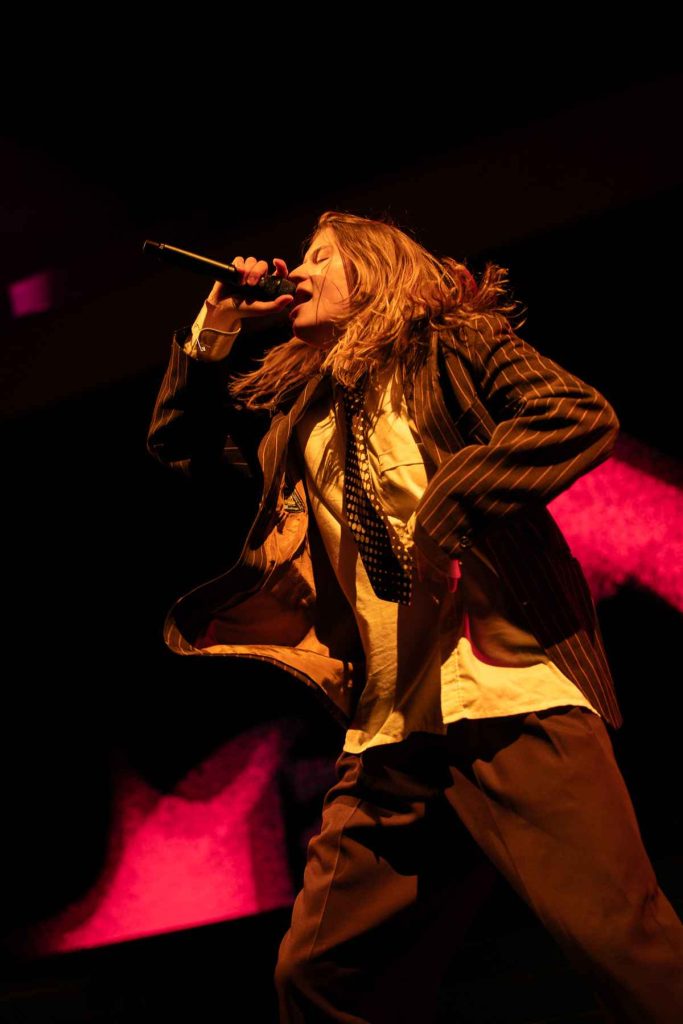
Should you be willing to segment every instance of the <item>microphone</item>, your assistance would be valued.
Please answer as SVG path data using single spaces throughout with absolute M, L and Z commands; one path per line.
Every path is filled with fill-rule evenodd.
M 264 277 L 255 285 L 242 285 L 241 273 L 234 265 L 224 263 L 160 242 L 145 240 L 142 252 L 157 256 L 162 261 L 181 268 L 210 277 L 223 283 L 230 294 L 246 299 L 262 301 L 273 301 L 279 296 L 285 294 L 295 294 L 297 284 L 274 274 Z

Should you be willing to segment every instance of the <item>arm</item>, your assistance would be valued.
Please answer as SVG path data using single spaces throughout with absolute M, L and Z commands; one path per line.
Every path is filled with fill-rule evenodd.
M 597 390 L 580 380 L 516 335 L 506 317 L 499 314 L 483 314 L 478 330 L 464 326 L 462 335 L 480 398 L 496 423 L 488 444 L 469 444 L 446 459 L 433 476 L 409 522 L 416 544 L 435 559 L 455 558 L 471 545 L 478 532 L 531 503 L 547 503 L 583 475 L 607 459 L 618 437 L 619 421 L 613 408 Z M 458 361 L 464 357 L 448 341 L 443 345 L 447 374 L 455 383 Z
M 157 461 L 192 480 L 205 484 L 222 479 L 248 481 L 258 489 L 262 483 L 262 474 L 257 455 L 258 445 L 270 422 L 268 413 L 239 409 L 226 390 L 232 367 L 230 355 L 237 333 L 203 327 L 204 308 L 192 327 L 186 326 L 174 332 L 169 362 L 157 396 L 146 441 L 147 450 Z
M 236 318 L 226 324 L 224 318 L 220 318 L 221 329 L 216 322 L 215 305 L 206 300 L 193 324 L 190 333 L 181 345 L 184 352 L 191 358 L 200 361 L 220 361 L 229 355 L 235 340 L 241 329 L 241 320 Z

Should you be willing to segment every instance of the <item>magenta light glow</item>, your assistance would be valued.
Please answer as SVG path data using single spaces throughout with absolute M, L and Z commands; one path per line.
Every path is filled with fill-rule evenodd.
M 237 918 L 293 904 L 295 894 L 286 859 L 284 817 L 276 775 L 289 758 L 287 724 L 271 722 L 243 733 L 226 744 L 184 778 L 171 795 L 157 792 L 126 764 L 121 765 L 112 781 L 115 791 L 108 853 L 97 884 L 79 902 L 17 937 L 15 946 L 40 954 L 90 947 Z M 682 531 L 683 502 L 680 465 L 621 433 L 611 458 L 575 483 L 548 506 L 585 571 L 596 602 L 612 595 L 629 579 L 649 589 L 683 612 Z M 298 785 L 320 789 L 331 766 L 306 764 Z
M 286 736 L 277 723 L 270 723 L 237 736 L 188 774 L 170 795 L 156 791 L 125 764 L 116 773 L 108 854 L 97 884 L 83 899 L 25 933 L 10 937 L 12 947 L 35 956 L 102 945 L 236 918 L 290 905 L 294 897 L 286 858 L 283 822 L 275 776 L 286 750 Z
M 50 311 L 60 305 L 62 290 L 62 274 L 58 271 L 52 269 L 37 273 L 8 285 L 7 289 L 10 311 L 13 318 L 18 319 L 26 316 Z
M 683 612 L 683 477 L 680 464 L 621 433 L 612 457 L 600 466 L 582 477 L 548 506 L 583 567 L 596 602 L 613 594 L 628 580 L 652 591 L 679 611 Z

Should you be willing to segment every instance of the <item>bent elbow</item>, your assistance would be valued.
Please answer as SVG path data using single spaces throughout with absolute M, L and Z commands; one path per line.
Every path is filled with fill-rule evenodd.
M 605 408 L 605 433 L 608 439 L 610 450 L 614 447 L 620 432 L 621 425 L 614 407 L 610 403 L 605 400 L 604 406 Z
M 191 476 L 191 462 L 189 458 L 184 458 L 177 455 L 173 456 L 165 445 L 148 439 L 145 445 L 145 449 L 148 455 L 159 465 L 175 474 L 186 478 Z
M 615 447 L 620 430 L 620 423 L 615 411 L 609 403 L 604 402 L 603 415 L 600 420 L 599 428 L 594 435 L 595 439 L 592 447 L 594 454 L 593 469 L 605 462 L 612 454 Z
M 168 461 L 164 456 L 164 446 L 150 434 L 145 441 L 145 452 L 157 462 L 164 464 Z

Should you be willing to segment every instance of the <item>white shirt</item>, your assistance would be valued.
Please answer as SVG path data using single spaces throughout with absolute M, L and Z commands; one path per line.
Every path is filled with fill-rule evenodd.
M 493 565 L 475 543 L 462 555 L 462 576 L 454 594 L 442 582 L 413 578 L 413 600 L 408 607 L 375 596 L 355 541 L 342 512 L 344 448 L 344 430 L 333 394 L 327 394 L 308 407 L 294 428 L 293 440 L 303 455 L 310 515 L 314 515 L 332 566 L 355 617 L 366 657 L 366 681 L 342 749 L 356 754 L 372 746 L 400 741 L 414 731 L 445 734 L 447 725 L 463 718 L 495 717 L 564 706 L 581 706 L 599 714 L 572 680 L 563 673 L 520 622 Z M 378 375 L 378 388 L 369 394 L 366 409 L 368 424 L 367 451 L 373 485 L 386 515 L 387 526 L 410 548 L 415 509 L 428 483 L 419 437 L 397 377 L 386 371 Z M 193 358 L 212 361 L 227 357 L 241 325 L 231 332 L 203 328 L 207 307 L 203 305 L 183 349 Z
M 454 594 L 444 583 L 413 578 L 413 598 L 409 606 L 376 597 L 354 539 L 342 512 L 344 450 L 343 412 L 329 393 L 308 407 L 293 429 L 305 463 L 309 513 L 315 516 L 329 559 L 355 616 L 366 656 L 366 683 L 345 738 L 344 750 L 358 753 L 371 746 L 400 741 L 414 731 L 445 734 L 447 724 L 466 718 L 496 717 L 560 706 L 580 705 L 598 713 L 574 683 L 558 667 L 518 620 L 494 567 L 474 543 L 462 557 L 462 576 Z M 368 420 L 367 451 L 373 485 L 385 511 L 389 528 L 410 542 L 415 509 L 428 482 L 418 434 L 397 379 L 384 370 L 378 377 L 378 389 L 367 398 L 366 413 Z

